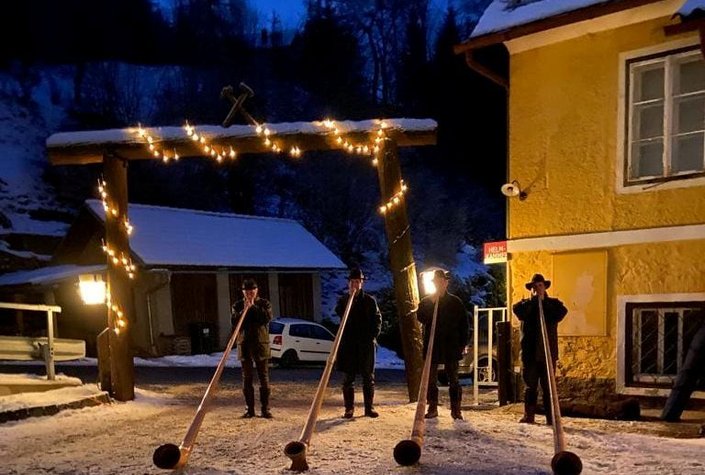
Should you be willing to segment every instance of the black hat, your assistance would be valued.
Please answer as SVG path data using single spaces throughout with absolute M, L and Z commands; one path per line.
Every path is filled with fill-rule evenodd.
M 436 269 L 433 276 L 433 280 L 439 279 L 450 280 L 450 273 L 447 271 L 440 269 Z
M 348 280 L 359 279 L 359 280 L 363 280 L 366 278 L 360 268 L 352 268 L 349 273 Z
M 253 290 L 258 288 L 258 286 L 255 280 L 250 278 L 243 280 L 242 286 L 242 290 Z
M 525 284 L 525 286 L 528 290 L 532 290 L 534 285 L 535 284 L 540 282 L 544 283 L 545 288 L 548 289 L 551 285 L 551 281 L 549 280 L 545 280 L 543 275 L 537 273 L 532 277 L 531 281 Z

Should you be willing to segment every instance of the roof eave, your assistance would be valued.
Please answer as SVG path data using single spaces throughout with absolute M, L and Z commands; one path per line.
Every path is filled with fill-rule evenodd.
M 454 52 L 458 54 L 507 41 L 532 34 L 591 19 L 657 2 L 658 0 L 625 0 L 617 2 L 614 1 L 602 4 L 594 5 L 520 25 L 507 29 L 482 35 L 468 40 L 454 47 Z

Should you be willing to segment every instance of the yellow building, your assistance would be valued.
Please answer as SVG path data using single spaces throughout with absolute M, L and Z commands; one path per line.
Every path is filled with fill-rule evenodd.
M 595 397 L 610 392 L 639 395 L 667 395 L 695 330 L 705 322 L 705 50 L 705 1 L 657 0 L 493 0 L 469 40 L 456 47 L 474 69 L 507 88 L 509 115 L 508 179 L 522 195 L 508 198 L 507 247 L 509 254 L 508 293 L 513 303 L 528 295 L 524 285 L 536 271 L 554 282 L 549 293 L 563 300 L 570 312 L 559 328 L 561 387 Z M 503 44 L 508 52 L 510 74 L 506 78 L 478 62 L 477 51 Z M 705 397 L 704 386 L 693 397 Z

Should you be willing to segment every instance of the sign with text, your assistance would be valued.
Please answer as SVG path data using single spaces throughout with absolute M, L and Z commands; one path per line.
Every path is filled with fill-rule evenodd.
M 492 242 L 484 243 L 484 257 L 483 261 L 485 264 L 502 263 L 507 262 L 507 241 L 499 241 L 497 242 Z

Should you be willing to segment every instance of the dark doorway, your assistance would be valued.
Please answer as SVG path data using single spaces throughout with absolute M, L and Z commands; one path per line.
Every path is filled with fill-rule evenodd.
M 312 274 L 302 273 L 281 273 L 278 277 L 279 283 L 280 305 L 280 312 L 283 317 L 292 317 L 310 320 L 314 320 L 313 295 Z
M 215 274 L 182 274 L 176 273 L 172 275 L 171 284 L 172 306 L 175 334 L 182 336 L 189 336 L 194 324 L 207 324 L 212 333 L 211 337 L 213 341 L 218 342 L 217 290 Z

